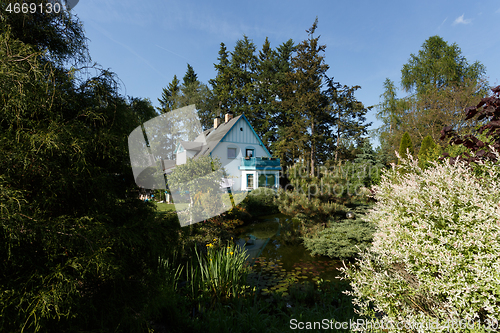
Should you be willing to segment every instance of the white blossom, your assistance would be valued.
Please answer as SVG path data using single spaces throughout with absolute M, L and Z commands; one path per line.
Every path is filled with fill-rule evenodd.
M 365 315 L 374 310 L 383 316 L 383 320 L 404 320 L 424 323 L 437 320 L 441 323 L 451 320 L 475 320 L 479 318 L 497 320 L 500 315 L 500 164 L 486 163 L 479 166 L 482 176 L 478 179 L 469 167 L 460 162 L 454 164 L 438 163 L 424 171 L 419 168 L 416 161 L 411 159 L 383 173 L 381 184 L 375 188 L 377 202 L 366 218 L 378 227 L 371 248 L 363 252 L 355 265 L 343 269 L 344 277 L 351 280 L 354 303 L 359 309 L 360 314 Z M 434 330 L 418 329 L 423 332 Z

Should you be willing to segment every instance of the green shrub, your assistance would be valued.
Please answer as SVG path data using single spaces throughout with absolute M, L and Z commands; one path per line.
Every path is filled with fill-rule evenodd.
M 436 144 L 431 136 L 427 135 L 423 140 L 418 154 L 418 164 L 420 168 L 424 169 L 429 167 L 433 164 L 429 163 L 432 161 L 437 161 L 441 154 L 441 148 Z
M 246 197 L 242 203 L 242 205 L 248 213 L 249 213 L 253 216 L 258 216 L 274 214 L 279 212 L 277 205 L 275 203 L 276 192 L 272 189 L 266 188 L 259 188 L 250 192 Z
M 311 255 L 321 255 L 340 259 L 353 258 L 361 251 L 367 248 L 371 243 L 375 227 L 371 224 L 358 219 L 354 221 L 344 220 L 340 222 L 333 222 L 330 227 L 320 231 L 315 234 L 303 237 L 304 245 Z
M 395 166 L 384 175 L 380 186 L 375 187 L 377 203 L 366 219 L 377 226 L 372 247 L 362 253 L 356 265 L 344 270 L 346 278 L 352 281 L 352 296 L 362 315 L 378 314 L 378 318 L 388 321 L 412 321 L 416 323 L 439 323 L 443 325 L 452 321 L 464 320 L 483 324 L 496 323 L 500 315 L 500 291 L 498 287 L 500 280 L 500 271 L 498 267 L 500 260 L 500 165 L 490 162 L 477 166 L 483 171 L 480 177 L 476 177 L 471 169 L 461 162 L 437 164 L 425 171 L 419 168 L 415 160 L 402 160 L 402 166 Z M 409 172 L 402 175 L 398 169 L 405 167 Z M 466 331 L 451 328 L 447 331 Z M 420 331 L 432 331 L 428 328 Z
M 319 198 L 313 196 L 309 196 L 305 193 L 301 193 L 300 191 L 288 191 L 280 190 L 276 201 L 278 204 L 282 213 L 286 215 L 293 216 L 304 222 L 326 223 L 330 217 L 336 214 L 345 211 L 346 207 L 339 203 L 324 201 Z

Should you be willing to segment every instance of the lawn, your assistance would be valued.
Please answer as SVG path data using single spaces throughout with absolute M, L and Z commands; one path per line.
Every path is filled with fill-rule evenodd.
M 157 210 L 160 212 L 176 211 L 174 204 L 160 203 L 156 202 Z M 178 205 L 181 211 L 188 207 L 189 204 L 185 203 L 186 204 L 180 204 Z

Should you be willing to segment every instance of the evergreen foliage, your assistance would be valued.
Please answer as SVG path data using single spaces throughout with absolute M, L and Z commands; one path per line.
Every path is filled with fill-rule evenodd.
M 180 92 L 180 87 L 179 85 L 180 81 L 178 80 L 176 75 L 174 75 L 172 82 L 170 82 L 167 88 L 163 88 L 162 93 L 162 98 L 157 100 L 160 102 L 161 107 L 159 111 L 163 113 L 174 110 L 180 107 L 178 103 L 178 96 Z
M 369 139 L 365 138 L 360 142 L 360 154 L 359 152 L 353 162 L 359 170 L 365 170 L 362 174 L 365 176 L 360 178 L 362 179 L 362 183 L 368 188 L 379 183 L 381 179 L 381 175 L 384 168 L 386 164 L 385 157 L 379 153 L 377 154 L 373 149 Z
M 327 256 L 331 258 L 342 259 L 347 259 L 356 257 L 359 252 L 363 251 L 371 245 L 375 228 L 372 224 L 365 222 L 359 219 L 353 221 L 347 220 L 339 222 L 332 222 L 329 227 L 314 234 L 309 236 L 303 237 L 305 248 L 313 255 L 320 255 Z
M 217 59 L 219 63 L 214 65 L 217 72 L 217 75 L 215 79 L 210 79 L 208 83 L 212 86 L 212 90 L 218 107 L 218 112 L 217 116 L 220 116 L 220 112 L 223 111 L 230 112 L 232 104 L 231 99 L 231 89 L 232 75 L 231 71 L 229 67 L 230 62 L 229 55 L 226 48 L 224 43 L 222 42 L 220 46 L 219 55 Z
M 295 136 L 301 139 L 305 149 L 302 154 L 301 158 L 309 163 L 311 174 L 315 173 L 317 158 L 318 141 L 325 137 L 330 137 L 329 132 L 328 121 L 323 121 L 324 110 L 327 104 L 327 100 L 321 90 L 323 83 L 324 76 L 329 67 L 325 62 L 323 54 L 327 45 L 319 45 L 319 37 L 314 36 L 317 28 L 318 20 L 317 17 L 310 29 L 306 30 L 308 35 L 308 39 L 299 44 L 296 49 L 297 54 L 290 60 L 295 72 L 290 74 L 290 82 L 289 89 L 294 90 L 294 97 L 291 101 L 295 112 L 295 121 L 301 125 L 300 135 Z M 321 125 L 327 132 L 324 134 L 319 131 Z
M 332 158 L 334 162 L 338 162 L 341 156 L 347 157 L 352 149 L 346 145 L 346 142 L 363 142 L 362 136 L 367 134 L 367 129 L 372 123 L 366 123 L 366 114 L 372 107 L 365 108 L 363 104 L 355 98 L 354 94 L 356 90 L 361 89 L 360 85 L 351 87 L 345 86 L 341 87 L 339 83 L 334 83 L 332 79 L 327 79 L 328 88 L 325 93 L 329 101 L 329 109 L 332 118 L 331 123 L 336 129 L 335 134 L 336 138 L 336 142 L 333 141 L 333 134 L 326 146 L 322 146 L 322 155 L 328 158 Z M 335 147 L 335 153 L 333 157 L 331 156 L 331 150 L 328 146 Z M 325 152 L 329 152 L 330 154 L 325 155 Z
M 197 79 L 197 75 L 192 66 L 188 64 L 187 66 L 187 70 L 183 78 L 183 82 L 180 86 L 180 82 L 175 74 L 172 81 L 162 92 L 162 98 L 158 100 L 161 106 L 159 110 L 162 114 L 182 107 L 194 104 L 196 105 L 201 124 L 205 129 L 209 127 L 213 126 L 213 118 L 218 115 L 215 109 L 212 94 L 208 86 L 202 83 Z
M 329 170 L 323 167 L 317 176 L 310 176 L 306 166 L 299 164 L 289 167 L 289 177 L 294 187 L 292 191 L 280 191 L 276 200 L 281 212 L 299 219 L 308 231 L 304 232 L 302 239 L 307 250 L 311 251 L 311 255 L 322 255 L 334 258 L 353 258 L 359 252 L 359 248 L 364 249 L 370 244 L 374 226 L 359 219 L 354 221 L 345 219 L 347 211 L 352 211 L 346 207 L 348 201 L 365 200 L 368 192 L 365 186 L 370 186 L 373 181 L 370 175 L 377 162 L 369 152 L 371 148 L 368 142 L 365 146 L 365 154 L 359 157 L 358 164 L 353 162 L 335 166 Z M 362 209 L 355 214 L 362 215 L 366 212 Z M 373 173 L 378 174 L 379 170 Z
M 410 135 L 406 131 L 402 136 L 399 148 L 399 152 L 400 160 L 403 159 L 407 159 L 409 155 L 413 156 L 414 152 L 413 145 Z
M 441 150 L 439 146 L 435 143 L 432 137 L 429 135 L 423 139 L 418 155 L 418 164 L 420 168 L 424 169 L 430 166 L 430 161 L 437 161 L 441 154 Z
M 344 149 L 344 143 L 357 140 L 366 133 L 367 124 L 365 116 L 369 108 L 365 108 L 353 95 L 359 86 L 350 87 L 341 85 L 325 75 L 328 67 L 324 59 L 325 45 L 319 45 L 319 36 L 315 35 L 318 23 L 317 19 L 307 31 L 308 38 L 297 45 L 290 39 L 273 50 L 267 38 L 261 49 L 256 55 L 256 45 L 246 36 L 237 41 L 233 52 L 228 52 L 224 43 L 221 43 L 218 60 L 214 66 L 217 72 L 216 78 L 209 81 L 212 87 L 213 103 L 218 106 L 217 115 L 230 111 L 236 116 L 244 113 L 265 145 L 280 159 L 283 169 L 287 168 L 300 160 L 310 165 L 310 169 L 313 174 L 316 168 L 325 162 Z M 207 122 L 207 127 L 213 126 Z
M 193 68 L 190 64 L 187 64 L 187 70 L 185 75 L 183 78 L 183 86 L 186 87 L 198 81 L 197 76 Z

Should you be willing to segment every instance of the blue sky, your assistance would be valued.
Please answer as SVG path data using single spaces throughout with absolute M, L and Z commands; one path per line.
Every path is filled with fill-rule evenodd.
M 180 80 L 184 76 L 188 63 L 192 65 L 201 82 L 208 84 L 208 80 L 214 77 L 220 43 L 224 42 L 228 50 L 232 51 L 237 40 L 246 35 L 260 48 L 267 36 L 274 48 L 291 38 L 296 44 L 307 38 L 306 31 L 318 16 L 317 34 L 321 35 L 320 43 L 326 45 L 326 62 L 330 67 L 328 74 L 344 85 L 361 85 L 355 96 L 366 106 L 379 104 L 385 78 L 390 78 L 399 86 L 402 66 L 408 61 L 411 53 L 417 53 L 426 39 L 437 34 L 449 43 L 457 43 L 469 63 L 479 61 L 486 66 L 486 74 L 491 86 L 500 85 L 500 35 L 498 31 L 500 19 L 500 4 L 497 0 L 477 1 L 334 1 L 276 1 L 270 0 L 236 1 L 150 0 L 81 0 L 72 11 L 83 21 L 92 60 L 116 73 L 122 82 L 122 94 L 136 97 L 149 98 L 156 107 L 162 91 L 176 74 Z M 373 122 L 372 129 L 380 126 L 373 109 L 368 116 L 368 121 Z

